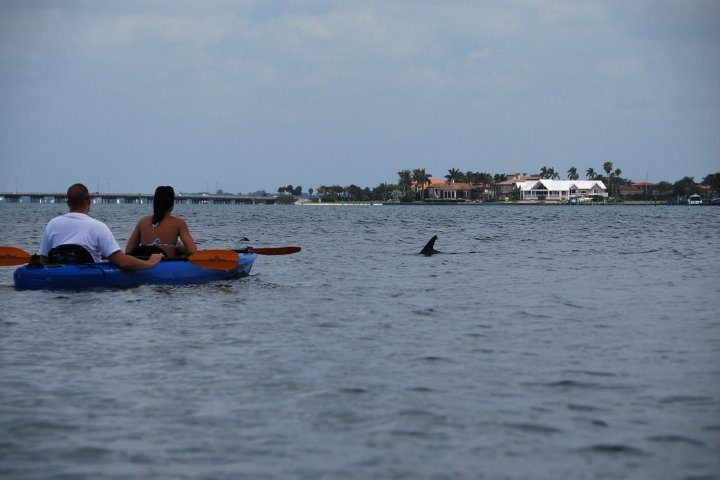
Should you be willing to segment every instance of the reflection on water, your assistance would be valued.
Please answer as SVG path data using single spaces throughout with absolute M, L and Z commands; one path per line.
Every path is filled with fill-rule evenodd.
M 198 286 L 151 286 L 108 292 L 18 292 L 11 288 L 12 268 L 0 269 L 0 436 L 1 473 L 10 478 L 72 477 L 335 478 L 635 478 L 712 478 L 720 469 L 719 210 L 712 208 L 503 206 L 314 208 L 310 207 L 180 205 L 176 212 L 187 219 L 200 248 L 297 244 L 303 247 L 301 254 L 258 258 L 249 279 Z M 0 243 L 36 250 L 46 220 L 64 211 L 59 205 L 0 205 Z M 147 205 L 95 205 L 91 213 L 109 225 L 122 245 Z M 416 253 L 436 233 L 436 249 L 447 253 L 426 257 Z

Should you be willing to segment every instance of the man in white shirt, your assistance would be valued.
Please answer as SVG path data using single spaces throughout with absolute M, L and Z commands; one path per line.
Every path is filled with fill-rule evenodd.
M 125 270 L 140 270 L 154 267 L 162 258 L 163 254 L 152 254 L 148 260 L 143 260 L 127 255 L 120 247 L 109 229 L 104 223 L 92 218 L 88 215 L 91 204 L 88 188 L 82 184 L 78 183 L 68 188 L 67 195 L 67 202 L 70 212 L 64 215 L 52 219 L 47 225 L 41 243 L 40 254 L 45 262 L 49 253 L 52 249 L 61 245 L 73 244 L 82 246 L 90 253 L 95 261 L 100 261 L 104 257 L 117 266 Z

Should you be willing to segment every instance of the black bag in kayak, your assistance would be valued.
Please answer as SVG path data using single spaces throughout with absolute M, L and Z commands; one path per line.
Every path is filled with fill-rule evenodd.
M 132 250 L 131 255 L 137 257 L 148 257 L 154 254 L 158 253 L 163 254 L 164 257 L 168 257 L 167 252 L 162 248 L 158 246 L 154 245 L 141 245 L 136 247 Z
M 48 264 L 73 264 L 92 263 L 95 261 L 89 251 L 80 245 L 74 244 L 64 244 L 51 249 L 48 253 Z

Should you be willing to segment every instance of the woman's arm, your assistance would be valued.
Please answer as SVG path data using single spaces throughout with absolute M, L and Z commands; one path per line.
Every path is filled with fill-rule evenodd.
M 197 248 L 193 238 L 186 223 L 183 219 L 179 219 L 179 236 L 182 242 L 185 254 L 191 255 L 197 252 Z
M 125 249 L 125 254 L 130 254 L 140 243 L 140 221 L 139 221 L 133 231 L 127 242 Z

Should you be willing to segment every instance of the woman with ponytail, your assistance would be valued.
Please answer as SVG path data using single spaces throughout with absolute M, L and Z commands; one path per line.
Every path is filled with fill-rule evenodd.
M 153 203 L 153 215 L 144 217 L 139 220 L 128 241 L 125 249 L 126 253 L 141 256 L 149 255 L 153 253 L 163 253 L 167 256 L 190 255 L 197 251 L 195 243 L 184 220 L 171 215 L 174 205 L 175 196 L 173 186 L 158 186 L 155 192 Z

